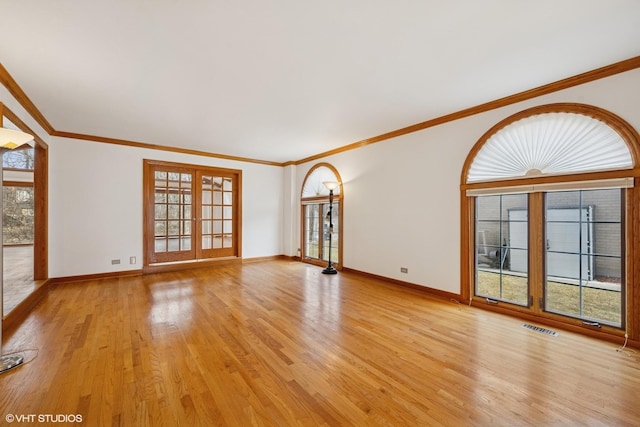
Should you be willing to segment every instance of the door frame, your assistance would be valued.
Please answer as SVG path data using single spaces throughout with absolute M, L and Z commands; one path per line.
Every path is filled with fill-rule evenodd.
M 145 271 L 154 271 L 151 267 L 160 265 L 199 262 L 203 260 L 236 259 L 241 259 L 242 253 L 242 170 L 223 168 L 154 160 L 144 159 L 143 164 L 143 267 Z M 154 221 L 155 213 L 154 182 L 153 172 L 158 168 L 169 169 L 192 174 L 192 207 L 191 211 L 192 231 L 192 251 L 193 255 L 185 258 L 158 262 L 151 259 L 154 249 Z M 202 257 L 200 234 L 201 226 L 197 220 L 202 214 L 196 211 L 200 206 L 200 186 L 197 180 L 203 174 L 217 174 L 233 178 L 235 187 L 233 193 L 233 252 L 228 251 L 218 257 Z

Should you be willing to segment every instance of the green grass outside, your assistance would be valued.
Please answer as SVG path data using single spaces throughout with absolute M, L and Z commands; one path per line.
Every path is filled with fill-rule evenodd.
M 547 282 L 547 306 L 545 310 L 619 325 L 621 321 L 621 292 L 586 287 L 582 287 L 582 313 L 580 313 L 580 286 L 556 282 Z M 507 275 L 502 274 L 502 295 L 500 291 L 500 274 L 484 271 L 478 271 L 478 277 L 476 295 L 486 297 L 508 301 L 527 306 L 528 290 L 526 277 Z

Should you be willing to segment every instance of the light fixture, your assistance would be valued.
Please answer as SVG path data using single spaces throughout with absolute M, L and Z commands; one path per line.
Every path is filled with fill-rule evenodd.
M 23 363 L 23 357 L 20 355 L 2 355 L 2 321 L 4 314 L 3 287 L 3 274 L 2 231 L 2 214 L 3 208 L 2 204 L 3 196 L 0 192 L 0 374 L 6 371 L 16 367 Z M 0 161 L 2 161 L 2 153 L 8 149 L 14 149 L 23 145 L 27 144 L 31 145 L 34 139 L 32 135 L 19 131 L 0 127 Z M 0 163 L 0 179 L 2 179 L 2 163 Z
M 10 149 L 14 149 L 21 146 L 26 144 L 31 145 L 34 139 L 32 135 L 16 130 L 5 128 L 0 127 L 0 148 Z
M 322 270 L 322 274 L 337 274 L 337 270 L 333 266 L 331 260 L 332 237 L 333 231 L 332 213 L 333 197 L 333 191 L 339 186 L 339 182 L 328 181 L 322 183 L 329 191 L 329 210 L 327 216 L 329 223 L 328 233 L 329 237 L 329 243 L 328 264 L 326 268 Z

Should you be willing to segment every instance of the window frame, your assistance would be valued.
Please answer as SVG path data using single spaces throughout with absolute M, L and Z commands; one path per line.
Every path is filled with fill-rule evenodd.
M 328 261 L 320 258 L 308 258 L 306 252 L 306 206 L 313 204 L 319 205 L 319 211 L 322 212 L 325 205 L 329 205 L 329 194 L 304 197 L 303 192 L 308 179 L 315 172 L 320 168 L 328 168 L 333 175 L 335 181 L 339 183 L 339 191 L 335 192 L 333 196 L 333 203 L 339 208 L 332 211 L 332 215 L 334 215 L 334 226 L 337 221 L 338 227 L 338 238 L 336 243 L 332 242 L 332 247 L 338 247 L 338 254 L 337 259 L 332 253 L 332 258 L 337 260 L 331 264 L 335 269 L 341 270 L 343 266 L 343 209 L 344 205 L 343 188 L 342 180 L 337 170 L 331 164 L 322 162 L 314 165 L 310 168 L 302 182 L 300 201 L 300 261 L 320 266 L 325 266 Z M 324 221 L 319 221 L 319 233 L 323 229 L 322 225 Z M 319 248 L 324 246 L 321 242 Z
M 546 265 L 544 289 L 544 311 L 551 313 L 555 313 L 579 319 L 584 322 L 595 322 L 621 329 L 625 329 L 625 297 L 626 291 L 625 242 L 627 234 L 626 229 L 628 225 L 625 219 L 625 208 L 626 204 L 625 195 L 626 189 L 615 188 L 570 190 L 561 193 L 578 193 L 578 203 L 574 204 L 575 208 L 568 207 L 550 206 L 549 197 L 552 193 L 547 192 L 542 194 L 543 199 L 545 239 L 543 258 Z M 620 272 L 620 301 L 621 317 L 619 323 L 604 319 L 591 318 L 583 312 L 584 308 L 583 293 L 591 288 L 585 284 L 583 284 L 598 278 L 589 276 L 590 271 L 583 272 L 582 268 L 585 261 L 582 257 L 588 257 L 586 261 L 587 267 L 595 267 L 598 259 L 618 259 Z M 554 253 L 559 254 L 579 256 L 580 267 L 578 288 L 579 292 L 579 314 L 574 314 L 551 308 L 548 295 L 550 291 L 549 281 L 554 275 L 550 274 L 549 255 Z M 564 252 L 552 251 L 549 245 L 549 224 L 578 224 L 580 231 L 580 242 L 578 252 Z M 616 215 L 619 214 L 619 218 L 614 221 L 599 219 L 596 213 L 607 205 L 585 204 L 583 200 L 592 198 L 595 191 L 604 191 L 614 191 L 618 192 Z M 616 245 L 620 252 L 619 254 L 601 252 L 597 250 L 598 243 L 596 227 L 605 225 L 618 225 L 620 238 Z M 566 209 L 579 210 L 577 220 L 558 219 L 550 220 L 550 214 L 552 210 L 558 212 Z M 595 244 L 591 247 L 589 237 L 595 238 Z M 581 243 L 588 242 L 584 249 Z M 583 232 L 591 236 L 583 237 Z M 584 273 L 588 274 L 585 279 Z M 582 217 L 584 213 L 586 220 Z M 601 268 L 596 268 L 597 272 Z
M 0 101 L 0 126 L 3 126 L 5 119 L 11 123 L 15 128 L 28 133 L 34 136 L 34 166 L 33 171 L 34 199 L 34 235 L 33 250 L 34 254 L 33 273 L 33 280 L 48 280 L 48 201 L 49 197 L 48 192 L 48 162 L 49 156 L 48 145 L 8 107 Z
M 601 338 L 619 340 L 627 336 L 637 342 L 640 338 L 640 302 L 640 284 L 635 283 L 634 278 L 640 278 L 640 272 L 636 271 L 640 265 L 636 260 L 638 255 L 634 250 L 635 246 L 640 248 L 640 215 L 637 208 L 640 204 L 639 178 L 640 137 L 635 129 L 620 117 L 608 111 L 590 105 L 570 103 L 558 103 L 538 106 L 521 111 L 502 120 L 486 132 L 476 143 L 469 153 L 462 170 L 461 183 L 461 297 L 472 305 L 557 327 L 583 333 Z M 593 183 L 625 179 L 632 181 L 636 185 L 622 190 L 626 204 L 622 207 L 624 220 L 623 251 L 623 274 L 626 285 L 622 297 L 623 311 L 622 326 L 618 327 L 602 324 L 597 326 L 585 324 L 582 319 L 571 318 L 544 310 L 544 301 L 530 301 L 527 308 L 503 303 L 490 303 L 474 295 L 475 279 L 475 195 L 500 190 L 515 191 L 520 187 L 558 187 L 563 186 L 579 189 L 583 182 L 587 190 Z M 567 112 L 587 115 L 603 122 L 613 129 L 627 145 L 632 159 L 632 167 L 628 169 L 573 173 L 561 175 L 545 175 L 507 178 L 495 181 L 467 182 L 467 177 L 475 156 L 490 137 L 511 123 L 529 116 L 554 112 Z M 529 199 L 529 286 L 541 286 L 545 278 L 544 268 L 532 268 L 536 265 L 544 265 L 544 252 L 540 250 L 544 244 L 544 204 L 542 192 L 531 192 Z M 531 288 L 531 295 L 537 292 Z

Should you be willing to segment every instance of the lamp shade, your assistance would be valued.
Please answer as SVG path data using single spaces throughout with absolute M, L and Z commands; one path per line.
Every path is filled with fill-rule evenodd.
M 330 190 L 334 190 L 339 186 L 339 182 L 330 181 L 326 181 L 322 183 L 326 188 Z
M 32 135 L 19 131 L 11 129 L 4 128 L 0 128 L 0 148 L 14 149 L 25 144 L 32 145 L 34 139 Z

